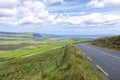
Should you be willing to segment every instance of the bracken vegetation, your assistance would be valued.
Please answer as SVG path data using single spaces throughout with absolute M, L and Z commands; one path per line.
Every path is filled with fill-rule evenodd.
M 115 49 L 120 50 L 120 34 L 119 36 L 107 37 L 97 39 L 92 42 L 93 45 L 104 47 L 112 49 Z

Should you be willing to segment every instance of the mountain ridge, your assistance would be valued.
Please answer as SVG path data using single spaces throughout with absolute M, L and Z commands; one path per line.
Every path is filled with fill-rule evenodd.
M 0 31 L 0 36 L 4 36 L 11 37 L 16 36 L 17 37 L 24 37 L 22 38 L 28 37 L 26 38 L 30 37 L 28 38 L 37 37 L 42 37 L 46 38 L 44 37 L 53 38 L 96 38 L 108 36 L 114 36 L 114 34 L 92 34 L 88 35 L 84 34 L 78 35 L 70 35 L 62 34 L 64 35 L 54 34 L 47 34 L 39 33 L 25 32 L 6 32 Z M 13 36 L 11 36 L 11 35 L 12 35 Z

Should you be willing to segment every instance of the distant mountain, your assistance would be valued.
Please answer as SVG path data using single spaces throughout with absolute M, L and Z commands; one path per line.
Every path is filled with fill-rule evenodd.
M 41 39 L 54 38 L 58 38 L 58 36 L 54 35 L 47 34 L 33 33 L 23 33 L 9 32 L 0 32 L 0 39 L 14 39 L 18 38 L 31 39 L 36 39 L 37 40 Z
M 98 34 L 94 35 L 96 34 L 92 35 L 93 34 L 89 35 L 57 35 L 47 34 L 33 33 L 24 33 L 10 32 L 0 32 L 0 36 L 8 37 L 17 38 L 33 38 L 37 39 L 50 38 L 98 38 L 108 36 L 114 36 L 112 34 L 106 35 L 100 35 Z
M 107 35 L 101 35 L 97 34 L 99 35 L 59 35 L 57 36 L 62 37 L 75 38 L 98 38 L 108 36 L 115 36 L 111 34 Z

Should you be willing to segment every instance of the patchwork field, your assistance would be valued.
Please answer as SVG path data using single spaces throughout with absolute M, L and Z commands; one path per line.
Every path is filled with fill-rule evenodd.
M 0 33 L 0 61 L 2 61 L 10 59 L 18 58 L 24 56 L 36 54 L 42 52 L 48 51 L 55 48 L 64 46 L 70 43 L 88 41 L 91 39 L 87 39 L 71 38 L 62 38 L 51 35 L 45 35 L 25 33 L 9 33 L 11 34 L 6 33 L 2 33 L 1 35 Z
M 0 61 L 6 60 L 7 59 L 11 59 L 24 56 L 26 55 L 40 53 L 38 52 L 48 51 L 54 48 L 65 46 L 67 44 L 75 42 L 82 42 L 82 40 L 67 39 L 57 39 L 52 41 L 51 39 L 48 43 L 48 41 L 32 41 L 31 43 L 26 41 L 27 42 L 23 41 L 25 42 L 20 41 L 22 42 L 19 41 L 17 42 L 18 41 L 14 42 L 15 41 L 11 42 L 7 41 L 7 43 L 3 42 L 5 43 L 3 44 L 4 43 L 0 44 Z

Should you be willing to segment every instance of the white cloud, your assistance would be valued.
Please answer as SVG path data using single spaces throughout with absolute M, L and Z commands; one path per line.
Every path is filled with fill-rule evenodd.
M 11 8 L 18 5 L 20 3 L 19 0 L 0 0 L 0 8 Z
M 49 14 L 48 11 L 46 10 L 46 7 L 45 4 L 42 2 L 41 1 L 26 1 L 23 3 L 24 6 L 23 6 L 23 9 L 26 9 L 26 11 L 24 13 L 27 13 L 28 12 L 29 15 L 33 15 L 37 17 L 41 17 L 43 18 L 49 16 Z M 26 12 L 26 11 L 28 11 Z
M 18 10 L 20 14 L 19 13 L 20 18 L 18 22 L 18 24 L 47 24 L 47 23 L 52 21 L 53 20 L 53 16 L 48 13 L 50 12 L 48 12 L 44 3 L 45 2 L 39 1 L 25 1 L 24 3 L 23 1 L 23 6 L 20 6 L 18 9 Z
M 85 15 L 87 13 L 83 12 L 78 13 L 81 15 Z
M 31 1 L 27 0 L 29 1 L 25 1 L 22 3 L 23 5 L 12 7 L 14 8 L 6 8 L 8 7 L 4 8 L 0 8 L 0 22 L 3 23 L 1 22 L 8 24 L 8 23 L 10 24 L 12 23 L 18 25 L 21 24 L 28 24 L 26 23 L 31 24 L 43 24 L 41 23 L 48 24 L 46 23 L 51 22 L 54 17 L 55 16 L 50 15 L 46 8 L 46 4 L 45 6 L 44 2 L 40 1 Z M 16 19 L 15 20 L 13 17 L 18 18 Z M 15 23 L 11 22 L 14 20 L 14 22 Z M 12 17 L 13 19 L 13 20 L 11 20 Z M 3 18 L 4 16 L 4 20 Z
M 19 5 L 20 1 L 18 0 L 0 0 L 0 23 L 13 24 L 14 22 L 17 18 L 18 11 L 16 7 Z
M 101 2 L 98 0 L 91 0 L 87 5 L 87 6 L 92 7 L 103 8 L 104 6 L 103 2 Z
M 15 17 L 0 17 L 0 23 L 5 24 L 12 25 L 16 25 L 17 18 Z
M 69 16 L 65 17 L 67 16 L 58 17 L 57 20 L 56 18 L 54 24 L 67 24 L 80 25 L 84 25 L 88 26 L 93 25 L 118 25 L 119 24 L 120 26 L 120 15 L 105 14 L 97 13 L 91 13 L 91 14 L 79 16 L 71 16 L 73 17 Z
M 81 25 L 90 25 L 88 26 L 93 25 L 120 25 L 120 14 L 116 15 L 112 14 L 108 14 L 96 13 L 86 14 L 85 12 L 81 12 L 79 15 L 75 16 L 76 15 L 72 16 L 57 15 L 53 15 L 48 12 L 47 7 L 44 1 L 40 1 L 36 0 L 37 1 L 30 0 L 26 0 L 28 1 L 23 1 L 22 5 L 11 7 L 13 8 L 0 8 L 0 23 L 17 25 L 24 24 L 28 24 L 26 25 L 33 24 L 38 24 L 43 25 L 50 24 L 54 25 L 55 24 L 59 25 L 60 24 L 64 24 Z M 58 1 L 62 2 L 64 0 L 53 0 L 53 2 L 60 2 Z M 98 2 L 100 1 L 96 2 L 96 3 L 100 3 Z M 98 6 L 102 6 L 101 4 Z M 93 0 L 96 1 L 98 0 Z
M 87 5 L 87 6 L 92 7 L 100 8 L 107 7 L 113 7 L 120 6 L 120 0 L 91 0 Z
M 43 2 L 47 4 L 47 5 L 56 3 L 60 3 L 63 4 L 64 2 L 64 0 L 43 0 Z
M 8 9 L 7 8 L 3 9 L 0 8 L 0 17 L 7 16 L 5 17 L 9 16 L 8 17 L 17 15 L 17 9 L 16 8 Z

